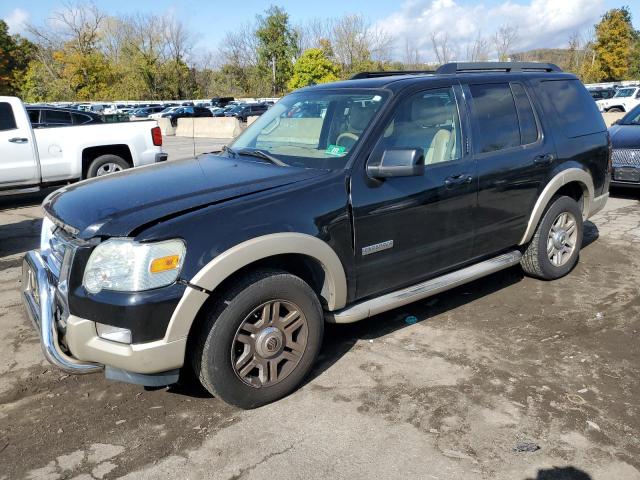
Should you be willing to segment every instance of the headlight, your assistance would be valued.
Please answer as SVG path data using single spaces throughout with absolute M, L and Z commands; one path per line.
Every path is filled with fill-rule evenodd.
M 171 240 L 154 243 L 140 243 L 127 239 L 112 239 L 99 244 L 92 253 L 86 266 L 83 279 L 83 285 L 89 292 L 95 294 L 103 290 L 134 292 L 148 290 L 168 285 L 174 282 L 180 273 L 186 250 L 183 240 Z
M 40 249 L 43 256 L 48 256 L 51 247 L 50 242 L 51 238 L 56 227 L 54 223 L 46 216 L 43 218 L 42 225 L 40 241 Z

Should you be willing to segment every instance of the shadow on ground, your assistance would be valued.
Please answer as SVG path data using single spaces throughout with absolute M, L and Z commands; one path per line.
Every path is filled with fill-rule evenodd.
M 592 477 L 584 471 L 571 467 L 554 467 L 550 469 L 539 470 L 537 476 L 534 478 L 529 478 L 525 480 L 592 480 Z

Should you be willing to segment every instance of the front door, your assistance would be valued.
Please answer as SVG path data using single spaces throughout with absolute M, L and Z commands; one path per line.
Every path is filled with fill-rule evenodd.
M 18 99 L 10 97 L 0 97 L 0 188 L 27 185 L 34 185 L 39 183 L 39 172 L 28 117 L 24 108 Z
M 477 178 L 475 161 L 466 151 L 466 116 L 460 107 L 462 90 L 456 85 L 419 91 L 409 94 L 397 104 L 369 158 L 374 158 L 388 148 L 423 148 L 425 155 L 425 172 L 423 176 L 389 178 L 381 180 L 370 179 L 363 168 L 352 176 L 352 197 L 357 278 L 356 297 L 361 298 L 397 289 L 457 267 L 471 258 L 473 250 L 474 220 L 477 192 Z

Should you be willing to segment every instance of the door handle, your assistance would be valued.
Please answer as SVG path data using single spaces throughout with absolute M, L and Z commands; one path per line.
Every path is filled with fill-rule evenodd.
M 464 174 L 459 174 L 450 176 L 446 178 L 444 183 L 446 187 L 451 187 L 455 185 L 470 184 L 474 178 L 472 176 L 462 173 Z
M 544 154 L 538 155 L 534 157 L 534 163 L 544 165 L 552 163 L 554 159 L 554 155 L 549 153 Z
M 8 140 L 8 141 L 12 143 L 23 144 L 28 142 L 28 139 L 26 138 L 19 137 L 15 137 Z

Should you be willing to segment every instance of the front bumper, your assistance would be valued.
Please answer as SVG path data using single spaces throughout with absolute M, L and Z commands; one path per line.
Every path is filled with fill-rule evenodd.
M 23 301 L 28 315 L 39 334 L 45 358 L 51 363 L 67 373 L 82 374 L 100 372 L 106 365 L 107 371 L 115 369 L 134 375 L 135 383 L 147 385 L 157 385 L 157 374 L 176 370 L 183 366 L 186 349 L 186 337 L 172 341 L 164 340 L 135 344 L 123 344 L 103 339 L 97 335 L 95 322 L 72 315 L 68 316 L 65 320 L 64 342 L 67 348 L 63 348 L 56 320 L 56 281 L 43 258 L 38 251 L 29 251 L 23 260 L 22 285 Z
M 50 279 L 51 275 L 42 257 L 38 251 L 30 251 L 25 255 L 22 268 L 22 286 L 23 300 L 27 313 L 36 329 L 39 333 L 41 346 L 45 357 L 48 361 L 62 370 L 69 373 L 80 374 L 94 373 L 102 370 L 104 366 L 91 362 L 84 362 L 70 356 L 61 349 L 58 338 L 58 332 L 55 320 L 55 290 Z

